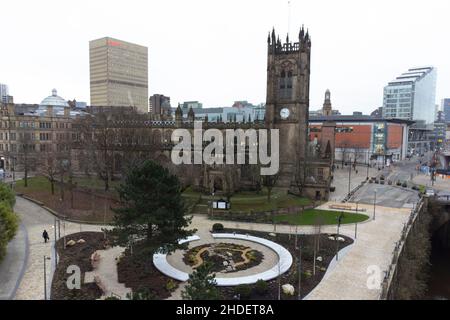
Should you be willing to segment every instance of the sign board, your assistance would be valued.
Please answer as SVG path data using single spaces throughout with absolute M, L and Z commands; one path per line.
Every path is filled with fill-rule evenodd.
M 226 210 L 230 209 L 230 203 L 226 201 L 221 199 L 222 200 L 213 201 L 212 204 L 213 209 Z

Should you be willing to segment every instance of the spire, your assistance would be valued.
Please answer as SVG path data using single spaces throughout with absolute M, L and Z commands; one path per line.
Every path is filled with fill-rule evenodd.
M 267 41 L 270 46 L 271 41 L 270 34 L 270 32 L 269 32 L 267 40 Z
M 181 107 L 180 103 L 178 103 L 178 106 L 175 112 L 175 113 L 176 116 L 181 115 L 181 117 L 183 113 Z
M 287 32 L 286 43 L 289 44 L 289 35 Z
M 274 27 L 273 26 L 272 33 L 272 44 L 275 44 L 276 40 Z

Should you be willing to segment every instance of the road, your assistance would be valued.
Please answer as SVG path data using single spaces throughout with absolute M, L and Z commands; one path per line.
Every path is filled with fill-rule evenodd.
M 395 208 L 411 208 L 420 200 L 419 192 L 411 189 L 411 183 L 415 177 L 424 176 L 424 175 L 415 170 L 420 161 L 425 162 L 432 158 L 430 153 L 421 158 L 415 157 L 411 158 L 413 159 L 396 162 L 389 167 L 385 167 L 382 173 L 386 178 L 386 184 L 384 185 L 372 183 L 373 184 L 367 183 L 359 190 L 355 194 L 349 201 L 367 204 L 374 204 L 375 200 L 375 190 L 376 192 L 376 205 L 380 205 Z M 403 182 L 407 182 L 408 187 L 404 188 L 396 185 L 397 181 Z M 387 183 L 389 179 L 393 183 L 390 187 Z

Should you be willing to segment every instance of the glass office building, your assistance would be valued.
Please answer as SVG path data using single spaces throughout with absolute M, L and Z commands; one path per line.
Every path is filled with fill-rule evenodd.
M 7 103 L 7 99 L 9 95 L 8 86 L 0 83 L 0 103 Z
M 383 109 L 383 117 L 388 118 L 393 118 L 423 122 L 426 124 L 432 124 L 435 120 L 436 112 L 435 108 L 436 100 L 436 83 L 437 73 L 435 67 L 425 67 L 421 68 L 412 68 L 392 81 L 384 88 Z
M 443 99 L 442 102 L 441 110 L 442 110 L 444 115 L 444 119 L 446 123 L 450 123 L 450 98 L 446 98 L 448 99 Z

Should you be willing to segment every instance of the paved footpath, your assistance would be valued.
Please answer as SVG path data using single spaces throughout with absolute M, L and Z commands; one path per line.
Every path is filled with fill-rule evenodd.
M 40 300 L 44 299 L 44 255 L 52 258 L 47 263 L 47 288 L 50 288 L 51 274 L 54 269 L 55 261 L 53 246 L 54 246 L 54 216 L 38 205 L 32 202 L 16 196 L 16 202 L 15 211 L 19 215 L 28 235 L 28 255 L 27 262 L 23 276 L 18 287 L 14 299 L 21 300 Z M 82 225 L 74 223 L 65 223 L 65 230 L 66 234 L 76 233 L 82 231 L 100 231 L 102 226 Z M 50 238 L 50 242 L 44 244 L 42 233 L 45 228 L 49 234 Z M 64 225 L 61 221 L 61 236 L 63 236 L 64 229 Z
M 322 281 L 310 294 L 307 298 L 313 300 L 332 300 L 336 299 L 349 300 L 378 300 L 381 293 L 381 288 L 369 289 L 367 285 L 368 275 L 368 268 L 372 266 L 378 267 L 381 272 L 381 280 L 388 268 L 396 242 L 400 240 L 401 231 L 410 214 L 410 210 L 401 208 L 389 208 L 376 206 L 376 221 L 371 220 L 357 225 L 357 237 L 353 246 L 347 252 L 343 258 L 335 262 Z M 269 224 L 240 223 L 223 221 L 210 221 L 204 216 L 195 216 L 193 220 L 193 227 L 204 230 L 210 229 L 213 223 L 221 223 L 226 227 L 270 232 L 274 232 L 274 226 Z M 340 233 L 353 238 L 355 234 L 355 224 L 341 226 Z M 295 233 L 295 228 L 280 225 L 276 227 L 276 232 L 283 233 Z M 314 232 L 314 226 L 301 226 L 297 231 L 302 234 L 310 234 Z M 367 213 L 372 219 L 373 205 L 358 204 L 358 209 L 367 209 Z M 322 233 L 336 233 L 336 225 L 322 228 Z M 328 205 L 332 203 L 326 203 L 318 209 L 331 210 Z M 354 208 L 356 204 L 347 203 Z
M 410 210 L 402 208 L 389 208 L 377 206 L 376 213 L 376 220 L 358 224 L 358 233 L 355 243 L 342 259 L 338 260 L 317 287 L 308 297 L 308 299 L 355 299 L 362 300 L 379 298 L 381 289 L 368 289 L 367 284 L 368 275 L 366 270 L 371 266 L 378 266 L 381 272 L 387 270 L 395 244 L 400 238 L 401 231 L 410 214 Z M 28 235 L 28 256 L 22 279 L 15 295 L 15 299 L 28 299 L 35 300 L 44 299 L 44 280 L 43 257 L 45 255 L 53 258 L 49 262 L 47 279 L 50 283 L 52 265 L 54 268 L 54 257 L 52 253 L 54 237 L 53 228 L 54 218 L 49 212 L 30 201 L 17 197 L 15 210 L 21 218 L 23 226 Z M 240 223 L 223 221 L 209 221 L 206 216 L 196 215 L 193 219 L 192 227 L 199 229 L 199 233 L 206 239 L 213 224 L 219 222 L 228 228 L 235 228 L 269 232 L 294 233 L 295 227 L 279 225 L 275 227 L 269 224 Z M 66 235 L 82 231 L 100 231 L 102 226 L 83 225 L 72 223 L 66 223 Z M 355 225 L 343 225 L 339 231 L 343 234 L 354 238 Z M 314 227 L 310 226 L 298 227 L 298 233 L 309 234 L 314 233 Z M 48 231 L 51 238 L 50 243 L 44 244 L 41 234 L 44 229 Z M 360 204 L 358 208 L 365 208 L 368 214 L 372 217 L 373 206 Z M 336 226 L 323 227 L 323 233 L 336 233 Z M 22 237 L 22 245 L 18 245 L 16 249 L 11 251 L 23 252 L 26 241 Z M 177 292 L 174 298 L 180 297 L 181 287 Z M 320 208 L 329 210 L 327 203 Z M 20 267 L 16 271 L 20 276 Z M 19 261 L 25 261 L 22 257 Z M 61 236 L 64 232 L 62 227 Z
M 0 300 L 10 300 L 14 298 L 21 279 L 25 270 L 27 257 L 28 257 L 28 245 L 27 232 L 25 226 L 21 224 L 15 237 L 8 245 L 6 255 L 2 262 L 0 264 Z

